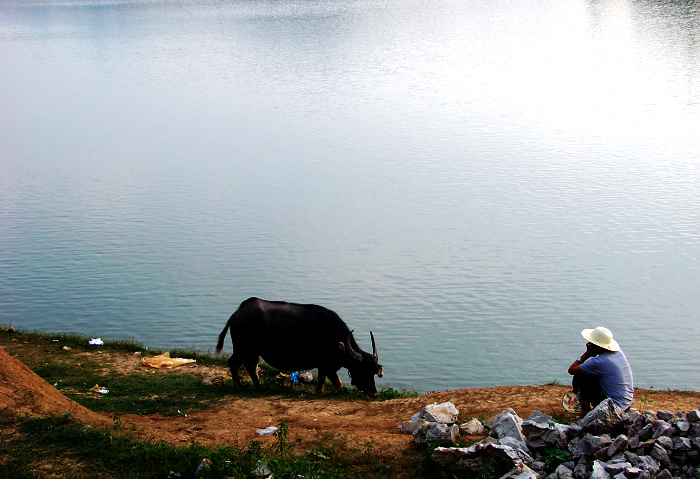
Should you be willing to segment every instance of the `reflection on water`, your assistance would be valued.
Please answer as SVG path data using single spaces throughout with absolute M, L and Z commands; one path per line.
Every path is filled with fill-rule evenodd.
M 697 389 L 700 288 L 698 278 L 700 151 L 700 18 L 696 2 L 470 1 L 418 2 L 413 0 L 237 2 L 79 1 L 5 2 L 0 7 L 0 242 L 0 322 L 28 329 L 68 330 L 105 337 L 131 337 L 155 346 L 211 349 L 227 317 L 247 296 L 320 303 L 337 311 L 349 324 L 361 346 L 369 350 L 369 330 L 374 331 L 387 373 L 382 383 L 424 390 L 567 380 L 565 369 L 584 347 L 579 330 L 603 324 L 613 330 L 633 366 L 637 385 Z

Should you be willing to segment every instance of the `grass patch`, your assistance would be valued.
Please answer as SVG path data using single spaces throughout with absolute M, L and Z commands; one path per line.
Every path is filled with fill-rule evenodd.
M 441 477 L 423 464 L 424 460 L 419 454 L 393 459 L 381 454 L 369 443 L 359 448 L 351 446 L 341 437 L 321 433 L 315 443 L 301 447 L 289 439 L 289 428 L 284 418 L 280 421 L 274 443 L 253 440 L 243 447 L 190 445 L 174 446 L 161 441 L 142 440 L 116 426 L 112 428 L 93 427 L 79 422 L 67 414 L 42 418 L 19 418 L 6 410 L 0 410 L 0 426 L 5 430 L 14 429 L 12 436 L 0 436 L 0 479 L 25 479 L 43 477 L 70 477 L 78 479 L 99 477 L 114 478 L 174 479 L 231 477 L 240 478 L 257 478 L 265 469 L 278 479 L 316 478 L 339 479 L 358 477 L 369 479 L 384 477 Z
M 146 347 L 133 341 L 104 341 L 104 346 L 88 346 L 88 337 L 67 333 L 26 332 L 22 331 L 8 332 L 6 327 L 0 331 L 0 345 L 66 396 L 93 411 L 115 414 L 161 414 L 170 416 L 189 413 L 209 407 L 219 401 L 236 397 L 259 397 L 278 396 L 292 398 L 380 401 L 399 398 L 417 397 L 419 393 L 383 388 L 376 397 L 362 394 L 354 388 L 336 390 L 328 381 L 323 396 L 317 395 L 315 383 L 288 387 L 278 383 L 274 377 L 280 372 L 264 364 L 261 365 L 261 387 L 256 387 L 250 382 L 243 381 L 235 386 L 229 379 L 224 386 L 206 386 L 201 383 L 204 375 L 198 368 L 186 367 L 168 371 L 142 368 L 132 354 L 157 355 L 165 351 Z M 197 366 L 212 366 L 227 369 L 226 358 L 186 350 L 170 351 L 172 357 L 195 358 Z M 125 372 L 109 363 L 117 358 L 136 366 Z M 90 390 L 97 384 L 110 392 L 103 395 Z
M 59 384 L 59 389 L 63 394 L 89 409 L 99 412 L 116 413 L 153 414 L 173 415 L 184 414 L 207 407 L 217 400 L 230 395 L 224 388 L 202 386 L 201 378 L 189 373 L 173 374 L 110 376 L 95 375 L 86 379 L 76 378 L 70 380 L 62 379 Z M 110 391 L 104 395 L 90 390 L 97 384 Z
M 246 448 L 236 448 L 228 446 L 206 447 L 197 444 L 178 447 L 159 441 L 142 441 L 123 431 L 105 429 L 86 426 L 67 415 L 44 418 L 14 420 L 7 411 L 1 411 L 0 422 L 3 426 L 14 423 L 19 431 L 13 439 L 1 442 L 0 457 L 4 472 L 0 474 L 3 479 L 19 479 L 49 476 L 82 478 L 105 477 L 132 478 L 187 478 L 256 477 L 256 471 L 266 466 L 277 478 L 316 477 L 339 478 L 349 477 L 345 471 L 329 461 L 313 461 L 288 447 L 284 449 L 277 442 L 270 447 L 258 442 L 251 442 Z M 345 462 L 341 467 L 347 468 L 351 463 Z

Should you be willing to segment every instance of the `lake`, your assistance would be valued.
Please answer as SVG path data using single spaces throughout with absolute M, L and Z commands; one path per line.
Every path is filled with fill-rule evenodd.
M 373 330 L 386 373 L 377 385 L 423 391 L 569 381 L 566 369 L 585 349 L 580 330 L 602 325 L 611 329 L 631 362 L 637 387 L 700 389 L 700 5 L 694 1 L 560 0 L 200 0 L 167 2 L 156 0 L 11 0 L 0 3 L 0 324 L 30 330 L 69 331 L 107 339 L 134 339 L 152 347 L 212 350 L 229 315 L 248 297 L 321 304 L 334 310 L 348 323 L 361 347 L 371 351 L 369 332 Z

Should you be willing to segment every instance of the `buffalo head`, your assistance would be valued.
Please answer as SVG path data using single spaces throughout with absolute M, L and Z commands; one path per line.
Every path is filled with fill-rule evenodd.
M 370 331 L 373 350 L 372 355 L 361 350 L 357 351 L 352 347 L 352 333 L 351 331 L 344 343 L 342 341 L 339 347 L 346 355 L 348 373 L 351 378 L 351 384 L 361 391 L 370 394 L 377 394 L 374 378 L 375 373 L 380 379 L 383 375 L 383 367 L 378 362 L 378 355 L 374 337 Z

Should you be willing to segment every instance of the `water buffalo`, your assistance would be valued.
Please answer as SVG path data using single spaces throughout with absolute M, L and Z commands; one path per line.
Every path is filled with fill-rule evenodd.
M 228 362 L 234 382 L 240 380 L 238 369 L 244 364 L 255 386 L 259 384 L 257 368 L 260 357 L 272 366 L 280 370 L 295 371 L 318 368 L 317 392 L 321 394 L 327 377 L 336 388 L 344 387 L 336 372 L 342 367 L 347 368 L 353 385 L 363 392 L 377 394 L 374 376 L 383 377 L 383 368 L 378 362 L 378 355 L 374 337 L 370 331 L 373 354 L 366 353 L 359 348 L 346 324 L 335 312 L 317 305 L 267 301 L 256 298 L 249 298 L 242 303 L 229 319 L 219 337 L 216 349 L 217 353 L 221 352 L 227 331 L 230 327 L 233 346 L 233 353 Z

